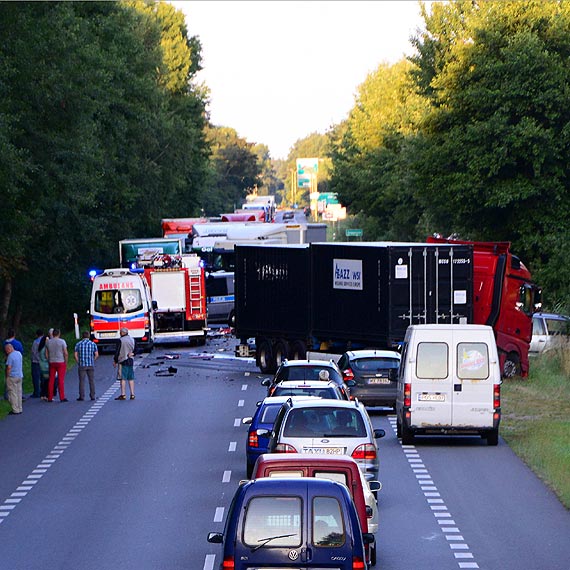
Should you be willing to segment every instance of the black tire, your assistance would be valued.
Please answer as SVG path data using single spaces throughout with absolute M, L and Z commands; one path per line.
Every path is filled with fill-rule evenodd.
M 377 550 L 376 543 L 372 544 L 374 545 L 370 545 L 370 564 L 371 566 L 375 566 L 377 561 Z
M 520 375 L 521 371 L 520 364 L 520 360 L 518 354 L 512 352 L 507 354 L 503 367 L 503 378 L 512 378 L 516 376 Z
M 490 446 L 497 446 L 498 444 L 498 439 L 499 435 L 498 432 L 498 428 L 490 431 L 486 433 L 485 437 L 487 441 L 487 445 Z
M 275 362 L 273 354 L 272 347 L 268 340 L 262 340 L 256 348 L 258 365 L 262 373 L 267 374 L 272 374 L 276 372 Z
M 295 340 L 290 344 L 289 353 L 289 360 L 305 360 L 307 351 L 306 345 L 303 341 L 299 340 Z
M 412 445 L 414 442 L 414 435 L 412 431 L 406 426 L 405 421 L 401 426 L 401 435 L 402 445 Z
M 396 432 L 397 438 L 401 438 L 402 436 L 401 424 L 398 418 L 397 417 L 396 424 Z
M 287 341 L 283 339 L 279 339 L 273 346 L 273 355 L 275 362 L 276 369 L 288 358 L 290 349 Z
M 250 464 L 249 462 L 246 462 L 246 471 L 247 479 L 251 479 L 252 473 L 253 475 L 254 464 Z
M 231 328 L 235 328 L 236 322 L 235 316 L 235 312 L 233 309 L 230 313 L 228 320 L 228 326 Z

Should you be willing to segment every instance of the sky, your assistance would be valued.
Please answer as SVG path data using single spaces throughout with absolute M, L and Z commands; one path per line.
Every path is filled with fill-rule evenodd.
M 413 52 L 409 39 L 423 23 L 417 1 L 342 0 L 272 1 L 174 0 L 172 4 L 185 13 L 189 34 L 201 38 L 203 70 L 198 74 L 198 81 L 206 83 L 210 91 L 209 113 L 212 124 L 234 128 L 240 136 L 250 142 L 268 145 L 272 159 L 285 158 L 296 141 L 316 132 L 323 133 L 346 118 L 355 101 L 359 85 L 382 63 L 394 63 Z

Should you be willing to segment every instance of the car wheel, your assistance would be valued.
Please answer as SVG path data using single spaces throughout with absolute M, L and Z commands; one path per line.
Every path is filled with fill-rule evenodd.
M 269 341 L 263 339 L 257 349 L 258 355 L 258 365 L 260 369 L 263 373 L 271 374 L 275 372 L 276 368 L 271 345 Z
M 248 479 L 250 479 L 253 473 L 254 464 L 250 464 L 248 461 L 246 464 L 246 474 Z
M 498 429 L 494 429 L 488 432 L 487 432 L 485 436 L 487 441 L 487 445 L 490 446 L 497 446 L 498 444 Z
M 232 310 L 230 313 L 228 320 L 228 324 L 230 328 L 235 328 L 236 322 L 235 315 L 235 311 Z
M 405 421 L 401 426 L 401 433 L 402 445 L 412 445 L 414 442 L 414 437 L 413 433 L 410 428 L 406 426 Z
M 398 418 L 396 421 L 396 432 L 397 438 L 401 438 L 402 436 L 401 424 Z
M 289 345 L 287 341 L 283 339 L 280 339 L 274 344 L 273 349 L 273 353 L 275 361 L 275 364 L 277 368 L 283 363 L 283 361 L 287 359 L 289 354 Z
M 370 545 L 370 565 L 375 567 L 377 560 L 376 544 L 372 545 Z
M 521 370 L 520 367 L 520 362 L 519 358 L 517 354 L 512 352 L 507 355 L 504 362 L 503 369 L 503 378 L 512 378 L 517 375 L 520 375 Z
M 302 360 L 306 358 L 306 345 L 303 341 L 297 340 L 290 343 L 289 356 L 289 360 Z

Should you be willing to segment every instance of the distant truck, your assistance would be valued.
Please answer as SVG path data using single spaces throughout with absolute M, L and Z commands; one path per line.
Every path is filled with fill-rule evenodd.
M 303 359 L 308 351 L 340 354 L 346 350 L 362 348 L 393 348 L 403 341 L 407 327 L 411 324 L 431 323 L 459 324 L 473 322 L 473 245 L 381 242 L 375 243 L 314 243 L 309 245 L 267 246 L 236 245 L 235 289 L 236 307 L 236 335 L 240 342 L 236 348 L 236 356 L 252 356 L 252 351 L 247 339 L 254 338 L 256 363 L 264 373 L 273 373 L 284 358 Z
M 529 272 L 519 259 L 509 252 L 509 244 L 472 242 L 431 238 L 428 243 L 367 242 L 351 243 L 314 243 L 309 246 L 240 246 L 236 248 L 236 335 L 240 340 L 235 353 L 244 356 L 250 353 L 247 338 L 255 338 L 257 364 L 263 372 L 272 372 L 284 358 L 303 358 L 308 350 L 341 354 L 344 350 L 362 348 L 393 348 L 403 341 L 407 326 L 415 324 L 486 324 L 494 328 L 503 376 L 528 373 L 528 351 L 532 327 L 532 313 L 539 304 L 540 289 L 532 283 Z
M 119 242 L 119 262 L 121 267 L 133 269 L 138 268 L 142 268 L 152 263 L 155 256 L 166 254 L 173 256 L 184 254 L 184 244 L 182 239 L 178 237 L 171 237 L 169 238 L 154 238 L 132 239 L 124 239 Z

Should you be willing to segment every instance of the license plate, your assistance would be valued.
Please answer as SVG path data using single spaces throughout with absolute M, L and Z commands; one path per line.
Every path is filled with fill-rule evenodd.
M 368 379 L 368 384 L 390 384 L 390 379 L 388 378 L 372 378 Z
M 99 338 L 113 338 L 117 337 L 118 339 L 118 333 L 116 332 L 103 332 L 99 333 Z
M 303 453 L 310 454 L 319 454 L 336 455 L 340 455 L 344 454 L 344 448 L 338 447 L 323 447 L 315 448 L 303 447 Z
M 445 394 L 434 394 L 424 393 L 418 395 L 418 401 L 426 401 L 443 402 L 447 399 L 446 398 Z

